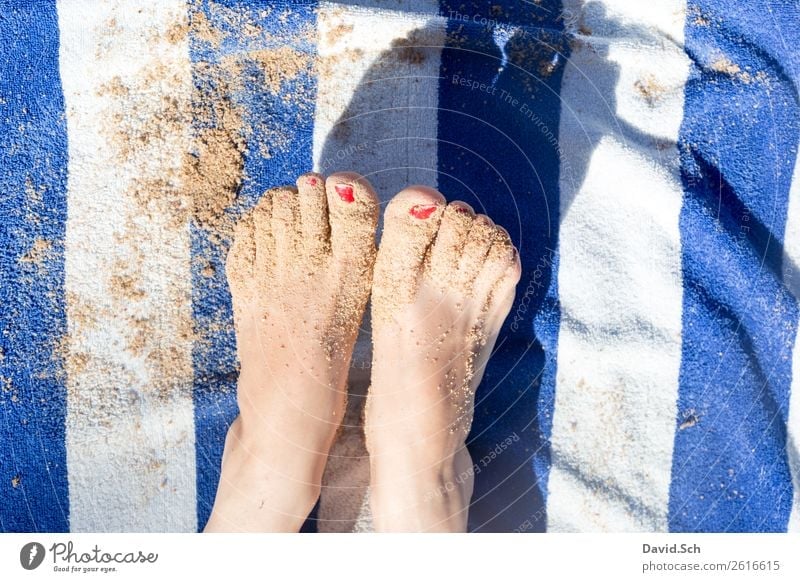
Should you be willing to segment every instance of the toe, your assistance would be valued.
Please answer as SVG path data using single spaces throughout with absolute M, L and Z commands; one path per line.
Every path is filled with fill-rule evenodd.
M 379 204 L 378 198 L 369 182 L 362 176 L 349 172 L 339 172 L 328 177 L 325 186 L 327 197 L 331 252 L 336 259 L 350 265 L 371 268 L 375 257 L 375 233 L 377 224 Z
M 330 226 L 328 216 L 328 208 L 324 177 L 315 173 L 308 173 L 299 177 L 297 181 L 299 207 L 303 250 L 306 256 L 313 261 L 322 260 L 330 254 Z
M 454 287 L 469 295 L 474 295 L 473 284 L 481 271 L 488 253 L 494 241 L 497 231 L 492 220 L 484 215 L 478 215 L 473 222 L 464 244 L 459 261 L 458 269 L 454 275 Z
M 516 288 L 521 278 L 522 270 L 519 252 L 514 247 L 514 255 L 510 264 L 501 278 L 498 282 L 490 299 L 493 305 L 499 305 L 496 308 L 501 318 L 500 325 L 510 311 L 516 296 Z
M 429 243 L 440 222 L 442 211 L 445 207 L 446 201 L 443 195 L 434 189 L 426 186 L 416 185 L 407 188 L 395 195 L 388 205 L 386 211 L 386 221 L 392 220 L 397 224 L 404 224 L 404 230 L 412 229 L 430 232 L 432 236 L 426 237 Z
M 427 277 L 431 282 L 442 290 L 449 288 L 453 285 L 454 275 L 458 270 L 460 256 L 475 216 L 473 209 L 464 202 L 456 201 L 448 205 L 444 211 L 436 238 L 430 250 Z
M 234 303 L 240 303 L 246 301 L 250 291 L 255 269 L 256 251 L 254 235 L 254 226 L 252 213 L 248 213 L 241 218 L 235 228 L 233 243 L 229 251 L 226 262 L 226 273 Z
M 275 259 L 277 263 L 285 267 L 293 265 L 296 261 L 300 245 L 300 217 L 298 193 L 294 187 L 288 186 L 282 186 L 271 191 L 272 207 L 271 226 L 275 248 Z
M 253 236 L 255 241 L 255 266 L 254 279 L 259 288 L 265 283 L 271 279 L 275 257 L 275 244 L 272 231 L 272 201 L 271 192 L 266 192 L 252 211 Z
M 504 300 L 517 281 L 518 276 L 513 280 L 519 264 L 518 254 L 507 231 L 499 226 L 495 226 L 491 236 L 492 242 L 484 261 L 483 266 L 473 284 L 475 296 L 483 301 L 487 306 L 497 300 Z
M 377 304 L 382 299 L 398 301 L 405 303 L 412 300 L 418 284 L 425 258 L 435 236 L 445 207 L 445 199 L 438 191 L 423 186 L 412 186 L 398 193 L 389 204 L 385 213 L 384 228 L 379 255 L 377 260 L 375 277 L 378 294 L 387 296 L 375 299 Z

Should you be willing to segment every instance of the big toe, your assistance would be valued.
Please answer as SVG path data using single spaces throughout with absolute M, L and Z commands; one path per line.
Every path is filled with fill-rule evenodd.
M 423 186 L 411 186 L 397 194 L 388 205 L 385 214 L 384 229 L 375 269 L 375 281 L 373 293 L 373 300 L 378 310 L 384 305 L 398 301 L 405 304 L 412 301 L 418 285 L 427 253 L 436 235 L 445 206 L 445 199 L 437 190 Z
M 339 172 L 328 177 L 325 185 L 329 218 L 331 251 L 335 259 L 340 261 L 353 268 L 366 268 L 372 266 L 375 256 L 375 238 L 379 209 L 379 201 L 371 185 L 364 177 L 352 172 Z

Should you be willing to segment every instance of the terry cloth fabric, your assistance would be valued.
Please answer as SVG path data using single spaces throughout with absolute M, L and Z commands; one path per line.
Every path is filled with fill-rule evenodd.
M 473 531 L 800 531 L 800 348 L 796 347 L 800 289 L 800 50 L 800 7 L 795 0 L 538 0 L 350 0 L 341 2 L 228 0 L 0 0 L 0 531 L 195 531 L 203 529 L 214 499 L 224 435 L 236 412 L 237 363 L 224 261 L 233 222 L 270 186 L 291 183 L 299 172 L 353 169 L 369 177 L 384 202 L 408 183 L 423 183 L 468 202 L 508 229 L 520 252 L 524 269 L 518 295 L 476 398 L 475 422 L 469 440 L 476 478 L 468 528 Z M 369 378 L 369 323 L 365 321 L 354 358 L 346 424 L 331 454 L 320 502 L 305 530 L 369 531 L 368 464 L 359 422 Z

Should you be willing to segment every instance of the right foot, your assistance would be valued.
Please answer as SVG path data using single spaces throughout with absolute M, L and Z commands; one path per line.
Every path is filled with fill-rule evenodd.
M 318 498 L 327 455 L 344 412 L 347 374 L 354 344 L 369 294 L 375 253 L 374 238 L 378 214 L 378 201 L 370 185 L 357 174 L 337 173 L 326 179 L 315 173 L 299 177 L 296 188 L 286 187 L 268 191 L 251 213 L 239 222 L 226 267 L 233 302 L 238 351 L 241 367 L 237 390 L 240 414 L 230 428 L 226 440 L 217 497 L 206 531 L 298 531 Z
M 367 405 L 365 427 L 371 467 L 371 507 L 377 531 L 465 531 L 473 480 L 472 461 L 464 444 L 472 421 L 474 395 L 500 329 L 512 305 L 521 270 L 518 255 L 506 231 L 461 201 L 447 205 L 441 193 L 418 185 L 400 192 L 386 208 L 384 231 L 376 263 L 372 294 L 373 360 L 372 381 Z

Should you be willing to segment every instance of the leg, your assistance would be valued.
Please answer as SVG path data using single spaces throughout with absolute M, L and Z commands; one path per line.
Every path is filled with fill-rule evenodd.
M 373 288 L 373 374 L 366 415 L 366 431 L 371 467 L 371 500 L 376 529 L 383 531 L 465 531 L 472 486 L 472 461 L 464 444 L 472 421 L 474 395 L 501 326 L 510 309 L 521 272 L 518 255 L 506 232 L 484 215 L 476 216 L 468 205 L 458 202 L 447 205 L 440 193 L 424 187 L 411 187 L 398 194 L 386 209 L 385 228 L 375 268 Z
M 319 496 L 321 479 L 326 458 L 344 411 L 347 375 L 355 339 L 369 294 L 375 253 L 374 239 L 379 203 L 370 185 L 358 175 L 340 172 L 325 180 L 315 173 L 299 177 L 296 188 L 284 187 L 267 192 L 250 215 L 239 223 L 226 266 L 233 299 L 238 351 L 241 367 L 238 388 L 239 415 L 227 434 L 216 501 L 205 531 L 298 531 Z

